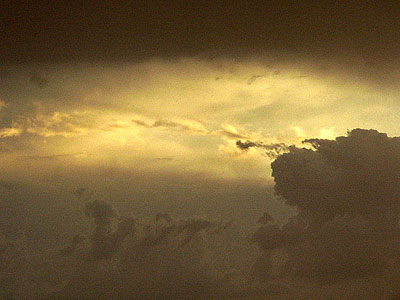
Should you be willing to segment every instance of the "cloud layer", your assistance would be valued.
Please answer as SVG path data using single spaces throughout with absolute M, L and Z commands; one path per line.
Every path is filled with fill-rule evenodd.
M 371 68 L 355 62 L 352 69 L 340 65 L 332 59 L 310 61 L 305 59 L 285 58 L 277 59 L 267 56 L 251 59 L 235 60 L 226 58 L 204 59 L 191 58 L 171 59 L 155 59 L 137 63 L 126 63 L 102 65 L 86 64 L 3 66 L 4 76 L 0 93 L 0 145 L 5 157 L 38 157 L 57 156 L 60 162 L 79 157 L 70 154 L 81 153 L 80 160 L 83 165 L 103 163 L 117 159 L 121 164 L 135 168 L 144 160 L 153 162 L 162 157 L 173 157 L 173 160 L 161 160 L 162 168 L 175 169 L 190 168 L 190 171 L 204 172 L 221 177 L 245 176 L 240 170 L 245 166 L 253 168 L 246 176 L 270 179 L 265 169 L 265 160 L 253 149 L 243 154 L 235 147 L 235 140 L 263 141 L 267 144 L 299 144 L 301 140 L 312 137 L 332 138 L 337 134 L 344 134 L 348 128 L 360 127 L 375 128 L 396 135 L 398 119 L 392 111 L 398 109 L 396 87 L 358 76 L 367 73 Z M 148 167 L 153 170 L 156 164 L 149 162 Z

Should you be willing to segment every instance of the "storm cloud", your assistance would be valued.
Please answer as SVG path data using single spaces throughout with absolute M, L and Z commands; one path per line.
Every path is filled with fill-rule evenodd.
M 304 278 L 324 284 L 331 284 L 353 279 L 388 277 L 397 278 L 393 271 L 400 267 L 396 256 L 400 249 L 399 206 L 400 141 L 399 137 L 390 137 L 375 130 L 355 129 L 348 132 L 347 136 L 339 136 L 335 140 L 319 139 L 308 139 L 303 142 L 312 148 L 289 147 L 288 151 L 278 156 L 272 163 L 272 175 L 275 181 L 275 193 L 289 205 L 297 209 L 298 215 L 290 219 L 285 226 L 276 226 L 268 218 L 254 234 L 252 239 L 264 253 L 280 252 L 285 258 L 281 264 L 277 275 L 294 279 Z M 264 261 L 272 259 L 265 256 Z
M 392 138 L 375 130 L 368 130 L 356 129 L 349 132 L 347 137 L 339 137 L 334 140 L 308 139 L 303 142 L 312 145 L 313 149 L 307 149 L 291 148 L 289 152 L 278 157 L 272 164 L 272 175 L 276 183 L 275 188 L 277 194 L 283 196 L 288 204 L 298 207 L 302 216 L 313 221 L 326 221 L 345 214 L 359 215 L 372 219 L 379 219 L 396 220 L 400 212 L 400 206 L 398 200 L 400 193 L 399 185 L 400 157 L 400 139 L 396 137 Z

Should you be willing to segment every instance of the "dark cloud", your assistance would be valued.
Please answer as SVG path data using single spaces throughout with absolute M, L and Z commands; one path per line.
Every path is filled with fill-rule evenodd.
M 143 121 L 137 120 L 132 120 L 132 121 L 134 124 L 148 128 L 150 128 L 153 126 L 151 125 L 150 125 Z
M 397 23 L 398 5 L 390 3 L 356 1 L 349 3 L 345 1 L 336 1 L 332 3 L 316 4 L 310 1 L 274 1 L 256 1 L 251 4 L 207 1 L 207 4 L 174 2 L 166 5 L 161 0 L 143 4 L 127 1 L 118 1 L 114 3 L 92 4 L 83 7 L 63 1 L 49 4 L 18 3 L 18 5 L 6 5 L 2 7 L 1 14 L 4 18 L 4 28 L 2 54 L 2 62 L 30 62 L 106 60 L 119 61 L 146 59 L 150 57 L 164 57 L 202 55 L 210 57 L 225 55 L 250 55 L 256 53 L 278 53 L 277 56 L 297 54 L 305 56 L 352 55 L 364 56 L 369 60 L 379 57 L 395 57 L 400 43 L 393 37 L 398 36 L 400 29 Z M 86 20 L 90 15 L 90 23 Z
M 119 223 L 115 231 L 112 231 L 111 225 L 115 212 L 109 204 L 96 200 L 86 204 L 85 212 L 87 216 L 93 219 L 96 226 L 91 237 L 92 244 L 89 253 L 89 259 L 98 260 L 110 259 L 118 252 L 127 236 L 135 232 L 136 219 L 130 218 L 123 218 Z M 173 221 L 170 215 L 166 213 L 158 213 L 155 218 L 155 224 L 160 227 L 154 230 L 149 223 L 144 228 L 144 237 L 138 242 L 137 247 L 144 251 L 147 249 L 155 247 L 162 243 L 172 235 L 176 235 L 181 236 L 180 246 L 183 247 L 191 243 L 194 238 L 201 232 L 209 232 L 213 228 L 223 229 L 228 227 L 227 224 L 218 224 L 202 219 L 190 219 L 185 221 L 171 222 Z M 63 250 L 64 253 L 74 249 L 72 246 Z M 160 223 L 162 219 L 166 221 L 165 226 Z
M 22 266 L 15 267 L 15 278 L 29 282 L 33 277 L 42 294 L 39 299 L 119 298 L 154 299 L 201 299 L 227 295 L 226 290 L 241 289 L 242 297 L 253 295 L 245 283 L 249 277 L 253 285 L 263 288 L 261 298 L 273 297 L 265 290 L 281 280 L 300 292 L 309 283 L 315 289 L 331 289 L 334 285 L 346 284 L 347 294 L 359 295 L 354 281 L 370 282 L 371 290 L 388 278 L 390 285 L 379 290 L 380 296 L 365 299 L 384 299 L 400 287 L 396 281 L 400 264 L 397 256 L 400 246 L 397 205 L 392 199 L 397 197 L 398 139 L 376 131 L 356 129 L 334 140 L 310 139 L 305 141 L 310 148 L 289 147 L 274 160 L 273 167 L 277 196 L 298 211 L 298 215 L 284 223 L 274 208 L 266 209 L 266 187 L 230 181 L 218 182 L 207 177 L 180 177 L 167 174 L 163 177 L 154 176 L 146 181 L 143 174 L 135 175 L 128 173 L 121 177 L 115 176 L 115 169 L 104 171 L 97 169 L 89 176 L 84 168 L 77 170 L 74 188 L 68 189 L 69 198 L 65 200 L 57 189 L 53 198 L 43 192 L 35 193 L 27 192 L 25 198 L 19 196 L 21 189 L 5 188 L 2 197 L 2 232 L 8 229 L 10 237 L 17 235 L 8 228 L 23 219 L 27 223 L 20 227 L 25 229 L 44 222 L 49 234 L 61 235 L 58 231 L 59 221 L 81 224 L 68 230 L 69 238 L 51 247 L 41 245 L 39 258 L 32 249 L 14 259 Z M 255 214 L 268 210 L 259 220 L 259 229 L 249 238 L 255 245 L 247 245 L 247 241 L 238 232 L 251 229 L 241 227 L 246 214 L 256 221 Z M 60 207 L 60 205 L 81 207 L 86 200 L 86 216 L 95 224 L 90 231 L 90 222 L 76 222 L 74 213 Z M 107 191 L 99 194 L 111 204 L 98 200 L 93 201 L 93 181 Z M 0 242 L 0 263 L 4 254 L 11 257 L 10 243 L 6 238 L 4 243 Z M 17 295 L 17 289 L 27 291 L 25 286 L 18 282 L 7 285 L 6 289 Z M 43 229 L 39 227 L 27 232 L 28 239 L 37 240 L 34 230 L 39 231 Z M 296 299 L 328 299 L 310 292 L 310 296 Z M 136 218 L 120 216 L 117 211 L 133 214 Z M 60 186 L 67 185 L 65 176 L 58 176 L 61 182 Z M 188 215 L 207 215 L 205 218 L 188 218 Z M 180 218 L 175 217 L 179 210 L 187 215 Z M 242 261 L 245 266 L 237 267 L 237 261 Z M 34 213 L 39 216 L 28 222 Z M 55 214 L 51 220 L 46 214 Z M 54 279 L 44 279 L 43 274 Z M 112 184 L 122 187 L 119 191 Z M 259 146 L 262 151 L 269 148 Z M 257 258 L 257 247 L 261 255 Z M 41 205 L 38 199 L 47 203 Z
M 95 234 L 92 238 L 92 243 L 87 250 L 90 260 L 85 260 L 78 256 L 70 256 L 78 248 L 73 246 L 75 237 L 71 245 L 61 250 L 62 259 L 70 259 L 71 264 L 75 258 L 76 262 L 84 267 L 77 266 L 77 272 L 72 274 L 72 279 L 59 291 L 48 294 L 48 298 L 66 299 L 102 295 L 108 298 L 118 295 L 118 299 L 128 299 L 132 297 L 139 299 L 173 299 L 177 297 L 185 299 L 202 299 L 213 293 L 221 293 L 227 286 L 227 281 L 219 279 L 215 272 L 208 268 L 203 262 L 206 257 L 203 249 L 206 244 L 207 237 L 203 234 L 211 228 L 214 223 L 201 219 L 178 220 L 165 213 L 158 213 L 153 220 L 148 223 L 145 219 L 137 221 L 130 218 L 122 218 L 114 232 L 104 230 L 101 226 L 108 226 L 113 215 L 111 206 L 100 201 L 94 201 L 87 204 L 86 213 L 96 221 Z M 94 257 L 93 247 L 103 255 Z M 132 228 L 137 224 L 137 231 L 133 232 Z M 111 256 L 111 247 L 114 251 Z M 102 262 L 98 264 L 100 258 Z
M 351 278 L 362 278 L 382 272 L 386 269 L 399 246 L 398 244 L 394 249 L 387 245 L 387 236 L 375 227 L 374 224 L 357 217 L 345 217 L 341 218 L 336 218 L 320 227 L 312 227 L 304 232 L 304 236 L 299 240 L 295 247 L 291 247 L 290 261 L 287 267 L 292 276 L 298 277 L 309 278 L 324 283 L 330 283 Z M 387 228 L 391 233 L 393 235 L 394 228 Z
M 400 183 L 400 138 L 390 137 L 375 130 L 354 129 L 345 136 L 338 137 L 334 140 L 318 139 L 308 139 L 303 142 L 311 145 L 313 149 L 289 147 L 287 152 L 279 155 L 272 163 L 272 175 L 275 181 L 275 192 L 284 199 L 288 205 L 294 206 L 298 211 L 298 216 L 289 220 L 287 224 L 282 227 L 266 222 L 254 233 L 252 240 L 266 253 L 281 250 L 287 254 L 287 260 L 282 266 L 281 275 L 297 278 L 307 278 L 322 283 L 331 283 L 356 278 L 364 278 L 368 276 L 381 276 L 390 269 L 399 267 L 396 257 L 400 249 L 399 228 L 400 207 L 397 200 L 400 195 L 399 187 Z
M 284 237 L 283 237 L 281 229 L 277 225 L 273 224 L 268 224 L 260 227 L 254 234 L 252 238 L 252 241 L 257 243 L 257 244 L 261 249 L 265 251 L 277 249 L 283 247 L 284 243 Z
M 289 151 L 292 146 L 287 146 L 287 145 L 283 143 L 271 144 L 266 144 L 262 142 L 256 141 L 258 142 L 249 141 L 241 142 L 243 141 L 239 140 L 236 142 L 236 146 L 240 149 L 244 151 L 248 150 L 250 148 L 261 148 L 266 150 L 266 154 L 271 158 L 275 158 L 284 153 Z
M 96 226 L 92 235 L 91 240 L 92 244 L 89 253 L 89 259 L 98 260 L 110 259 L 117 253 L 126 237 L 130 234 L 134 232 L 136 221 L 131 218 L 125 218 L 120 221 L 115 231 L 112 231 L 111 225 L 112 219 L 115 215 L 115 212 L 110 204 L 97 200 L 95 200 L 86 204 L 85 212 L 87 216 L 93 219 Z
M 96 169 L 91 176 L 85 173 L 86 183 L 80 177 L 85 169 L 76 174 L 76 186 L 67 190 L 70 198 L 64 199 L 57 187 L 53 199 L 44 193 L 27 193 L 26 198 L 18 199 L 17 194 L 21 189 L 4 189 L 6 200 L 23 208 L 1 222 L 13 224 L 19 218 L 28 219 L 41 210 L 42 216 L 24 225 L 24 229 L 35 223 L 44 223 L 52 235 L 61 235 L 58 230 L 60 219 L 79 224 L 67 232 L 69 237 L 55 245 L 36 245 L 27 251 L 12 252 L 25 246 L 18 246 L 15 231 L 10 233 L 14 240 L 0 237 L 0 273 L 8 282 L 0 293 L 4 299 L 22 299 L 21 290 L 28 294 L 24 299 L 132 299 L 220 299 L 263 298 L 330 299 L 317 294 L 320 289 L 334 290 L 335 285 L 343 284 L 344 291 L 332 299 L 354 299 L 360 291 L 353 281 L 364 280 L 379 297 L 366 295 L 365 299 L 385 299 L 399 288 L 396 276 L 400 265 L 397 255 L 400 243 L 400 231 L 389 210 L 384 192 L 391 193 L 390 188 L 383 189 L 375 207 L 384 206 L 383 210 L 378 209 L 352 208 L 357 203 L 349 197 L 360 197 L 354 191 L 350 191 L 337 179 L 330 182 L 349 191 L 341 191 L 349 204 L 343 209 L 336 210 L 336 206 L 322 201 L 331 199 L 322 193 L 315 196 L 322 197 L 320 209 L 300 202 L 313 201 L 307 189 L 319 184 L 327 194 L 336 189 L 325 188 L 324 181 L 314 179 L 311 175 L 336 179 L 332 174 L 347 176 L 357 173 L 360 162 L 352 166 L 348 160 L 351 155 L 364 161 L 367 169 L 388 162 L 391 166 L 379 166 L 383 176 L 395 176 L 389 170 L 396 160 L 397 139 L 375 131 L 353 130 L 346 136 L 331 140 L 312 139 L 305 141 L 312 149 L 290 147 L 276 158 L 273 168 L 275 178 L 285 190 L 294 185 L 295 192 L 285 194 L 279 190 L 279 197 L 297 210 L 298 214 L 284 224 L 275 207 L 264 209 L 267 201 L 266 187 L 247 183 L 246 187 L 235 181 L 218 182 L 207 177 L 186 178 L 170 175 L 143 180 L 143 175 L 126 174 L 120 177 L 109 176 L 110 172 Z M 244 238 L 251 229 L 242 225 L 246 215 L 254 221 L 255 215 L 268 210 L 258 219 L 260 228 L 250 237 L 253 246 Z M 60 203 L 82 209 L 83 204 L 88 218 L 81 222 L 74 218 L 80 213 L 60 209 Z M 123 188 L 122 192 L 111 186 L 102 193 L 91 193 L 93 182 L 98 182 L 98 188 L 114 182 Z M 183 204 L 191 208 L 185 214 L 213 216 L 213 221 L 207 218 L 174 217 L 183 210 Z M 36 202 L 28 206 L 28 198 L 47 200 L 46 204 L 40 205 Z M 292 294 L 281 285 L 281 281 L 293 289 Z M 37 239 L 31 230 L 27 232 L 28 239 Z M 301 296 L 306 288 L 313 289 L 308 296 Z M 388 286 L 381 288 L 383 277 L 389 281 Z M 12 274 L 5 271 L 15 261 Z M 324 205 L 332 207 L 332 214 L 327 213 Z M 53 222 L 44 214 L 55 214 Z M 119 211 L 136 217 L 122 217 Z M 107 201 L 93 200 L 96 195 Z M 359 205 L 370 206 L 357 199 Z M 374 176 L 364 170 L 364 176 Z M 208 210 L 200 207 L 201 200 Z M 132 194 L 123 193 L 132 188 Z M 271 291 L 276 284 L 278 292 Z M 331 168 L 340 171 L 331 173 Z M 295 194 L 308 193 L 301 197 Z M 91 227 L 87 219 L 95 224 Z M 104 180 L 103 186 L 98 178 Z
M 135 174 L 116 169 L 93 169 L 89 175 L 87 168 L 74 169 L 73 180 L 60 171 L 70 172 L 69 166 L 62 165 L 63 169 L 47 175 L 31 176 L 30 181 L 37 180 L 40 184 L 36 191 L 29 187 L 12 188 L 6 181 L 4 190 L 0 188 L 0 232 L 6 236 L 3 243 L 0 236 L 0 249 L 5 249 L 0 255 L 0 274 L 2 282 L 0 298 L 9 299 L 93 299 L 101 298 L 114 299 L 195 299 L 229 298 L 238 299 L 248 294 L 241 285 L 246 279 L 254 255 L 247 248 L 253 249 L 242 236 L 247 234 L 247 225 L 240 225 L 254 218 L 257 211 L 265 210 L 265 199 L 270 196 L 263 183 L 247 182 L 243 183 L 233 180 L 217 180 L 204 175 L 187 174 L 183 177 L 172 174 Z M 26 237 L 27 242 L 19 241 L 18 235 Z M 266 295 L 270 292 L 265 289 L 257 293 Z M 28 174 L 30 170 L 25 163 L 21 163 Z M 121 212 L 134 217 L 122 217 Z M 204 214 L 204 218 L 192 217 Z
M 247 150 L 252 147 L 263 147 L 264 145 L 263 143 L 259 142 L 253 142 L 249 141 L 243 142 L 239 140 L 236 143 L 237 147 L 242 150 Z
M 108 230 L 107 226 L 110 226 L 112 218 L 115 216 L 115 212 L 110 204 L 98 200 L 94 200 L 94 201 L 87 204 L 85 210 L 85 215 L 89 217 L 89 218 L 93 218 L 95 225 L 104 228 L 105 226 L 104 230 Z
M 291 147 L 289 153 L 281 155 L 272 164 L 273 174 L 276 184 L 275 189 L 277 193 L 285 198 L 288 204 L 298 206 L 304 214 L 314 218 L 332 219 L 333 217 L 347 213 L 356 214 L 374 218 L 381 215 L 386 217 L 390 215 L 397 218 L 400 212 L 400 207 L 396 200 L 400 194 L 399 184 L 397 175 L 400 170 L 400 139 L 396 137 L 390 138 L 386 134 L 371 130 L 356 129 L 349 132 L 348 137 L 339 137 L 335 140 L 311 139 L 303 141 L 312 145 L 314 150 Z

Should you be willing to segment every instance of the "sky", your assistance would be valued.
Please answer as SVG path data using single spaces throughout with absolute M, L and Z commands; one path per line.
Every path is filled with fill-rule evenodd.
M 373 70 L 356 61 L 351 71 L 345 69 L 351 64 L 340 65 L 330 60 L 307 60 L 279 61 L 265 56 L 237 60 L 230 58 L 209 59 L 193 57 L 171 58 L 152 58 L 142 62 L 125 62 L 101 64 L 90 63 L 14 65 L 2 68 L 1 111 L 2 116 L 0 133 L 2 153 L 1 161 L 5 169 L 23 172 L 26 165 L 38 172 L 71 164 L 84 167 L 109 165 L 125 169 L 148 172 L 200 173 L 217 178 L 271 181 L 269 164 L 270 160 L 262 152 L 252 149 L 243 154 L 236 146 L 236 140 L 255 140 L 270 143 L 300 144 L 306 138 L 333 138 L 355 128 L 373 128 L 394 135 L 400 134 L 396 127 L 399 117 L 392 113 L 398 109 L 397 89 L 394 83 L 395 74 L 384 83 Z
M 292 182 L 284 176 L 292 162 L 288 156 L 268 156 L 265 145 L 284 144 L 286 151 L 307 166 L 293 164 L 292 174 L 312 174 L 315 168 L 331 177 L 331 167 L 345 178 L 346 170 L 328 160 L 323 143 L 314 148 L 301 142 L 308 139 L 336 140 L 332 151 L 343 151 L 340 136 L 349 138 L 350 148 L 343 148 L 346 153 L 353 153 L 352 144 L 366 152 L 375 132 L 361 131 L 359 144 L 356 128 L 373 129 L 388 135 L 380 141 L 396 153 L 396 140 L 389 139 L 400 135 L 399 71 L 400 29 L 397 21 L 399 6 L 390 2 L 340 1 L 315 3 L 309 1 L 119 1 L 53 2 L 27 1 L 3 4 L 0 8 L 0 182 L 2 217 L 0 232 L 13 243 L 24 233 L 33 252 L 53 243 L 60 247 L 75 234 L 87 235 L 90 254 L 100 240 L 122 244 L 131 233 L 118 218 L 127 215 L 147 219 L 161 212 L 176 216 L 175 223 L 166 220 L 158 241 L 173 232 L 189 236 L 194 225 L 187 218 L 209 219 L 211 223 L 203 228 L 202 234 L 208 237 L 210 224 L 233 221 L 234 227 L 217 247 L 233 247 L 232 253 L 222 256 L 238 259 L 234 269 L 242 275 L 251 272 L 245 266 L 268 261 L 271 249 L 274 263 L 285 260 L 280 251 L 291 252 L 291 243 L 270 248 L 263 243 L 271 235 L 286 238 L 293 228 L 290 217 L 301 216 L 313 229 L 317 213 L 301 205 L 302 190 L 308 198 L 307 181 L 297 177 L 299 199 L 290 194 Z M 329 232 L 339 232 L 340 243 L 349 238 L 340 231 L 343 223 L 354 233 L 379 226 L 357 210 L 365 220 L 347 219 L 354 210 L 340 207 L 347 215 L 335 215 L 315 231 L 306 233 L 301 247 L 309 257 L 315 255 L 309 245 L 320 246 L 316 240 L 336 241 Z M 354 197 L 352 204 L 362 200 L 349 193 L 339 195 L 328 189 L 331 197 L 318 194 L 325 187 L 318 186 L 310 191 L 322 204 L 327 199 Z M 272 216 L 274 225 L 267 222 L 256 232 L 257 220 L 266 211 Z M 122 250 L 139 256 L 143 241 L 136 245 L 130 240 L 132 251 Z M 382 158 L 374 155 L 385 152 L 379 147 L 368 159 L 382 163 Z M 359 292 L 364 283 L 341 282 Z M 237 141 L 254 143 L 259 146 L 240 149 Z M 100 218 L 91 209 L 105 213 L 114 209 L 116 213 Z M 242 240 L 248 241 L 254 230 L 254 246 L 243 246 Z M 302 289 L 306 300 L 310 292 L 316 286 L 308 285 Z M 331 293 L 339 295 L 336 285 L 315 298 Z M 164 247 L 161 257 L 169 257 L 173 251 Z M 74 287 L 73 269 L 66 288 Z M 187 249 L 181 254 L 187 259 L 195 250 Z M 93 278 L 105 275 L 93 267 Z M 352 240 L 353 250 L 364 245 Z M 97 203 L 95 199 L 109 203 L 113 208 Z M 143 220 L 142 238 L 148 238 Z M 350 188 L 339 181 L 334 181 L 343 189 Z M 388 292 L 389 288 L 381 286 L 375 290 Z M 142 266 L 155 265 L 153 261 L 145 261 Z M 170 235 L 169 246 L 177 242 Z M 263 253 L 257 261 L 257 250 Z
M 73 4 L 62 1 L 45 5 L 29 1 L 15 5 L 3 5 L 2 54 L 0 108 L 3 163 L 10 163 L 15 157 L 39 164 L 43 161 L 89 164 L 106 163 L 136 169 L 198 172 L 220 177 L 269 178 L 268 161 L 253 150 L 241 156 L 234 145 L 237 139 L 255 139 L 270 143 L 297 143 L 308 137 L 332 138 L 354 128 L 375 128 L 396 136 L 397 81 L 398 77 L 396 55 L 398 47 L 395 37 L 399 29 L 394 21 L 396 8 L 382 3 L 354 3 L 350 5 L 340 2 L 312 5 L 308 2 L 256 1 L 252 3 L 209 2 L 201 3 L 165 2 L 137 3 L 122 2 Z

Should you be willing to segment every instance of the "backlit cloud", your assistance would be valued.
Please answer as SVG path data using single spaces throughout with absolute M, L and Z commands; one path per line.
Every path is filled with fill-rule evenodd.
M 226 58 L 210 59 L 185 58 L 168 60 L 156 59 L 140 62 L 102 66 L 86 64 L 34 67 L 8 67 L 9 74 L 0 92 L 2 117 L 0 125 L 0 135 L 3 141 L 3 151 L 12 156 L 12 149 L 19 149 L 21 155 L 38 157 L 56 155 L 63 153 L 88 153 L 87 158 L 81 162 L 117 160 L 129 167 L 137 167 L 143 159 L 150 162 L 148 168 L 154 168 L 158 157 L 174 157 L 174 160 L 159 160 L 160 165 L 168 161 L 168 169 L 181 168 L 190 161 L 190 168 L 198 171 L 227 176 L 238 176 L 241 163 L 253 159 L 255 168 L 249 175 L 269 178 L 268 172 L 261 172 L 266 162 L 252 150 L 242 154 L 235 145 L 234 141 L 262 141 L 266 145 L 285 143 L 298 145 L 308 137 L 331 138 L 338 134 L 343 134 L 350 128 L 360 127 L 375 128 L 396 135 L 396 125 L 400 120 L 392 111 L 398 109 L 397 94 L 386 86 L 378 87 L 358 78 L 332 61 L 279 60 L 266 57 L 251 59 L 235 60 Z M 25 84 L 31 80 L 32 74 L 40 74 L 40 78 L 51 79 L 40 88 L 34 84 Z M 130 151 L 135 151 L 135 156 L 129 155 Z M 117 158 L 112 158 L 116 153 L 120 153 Z

